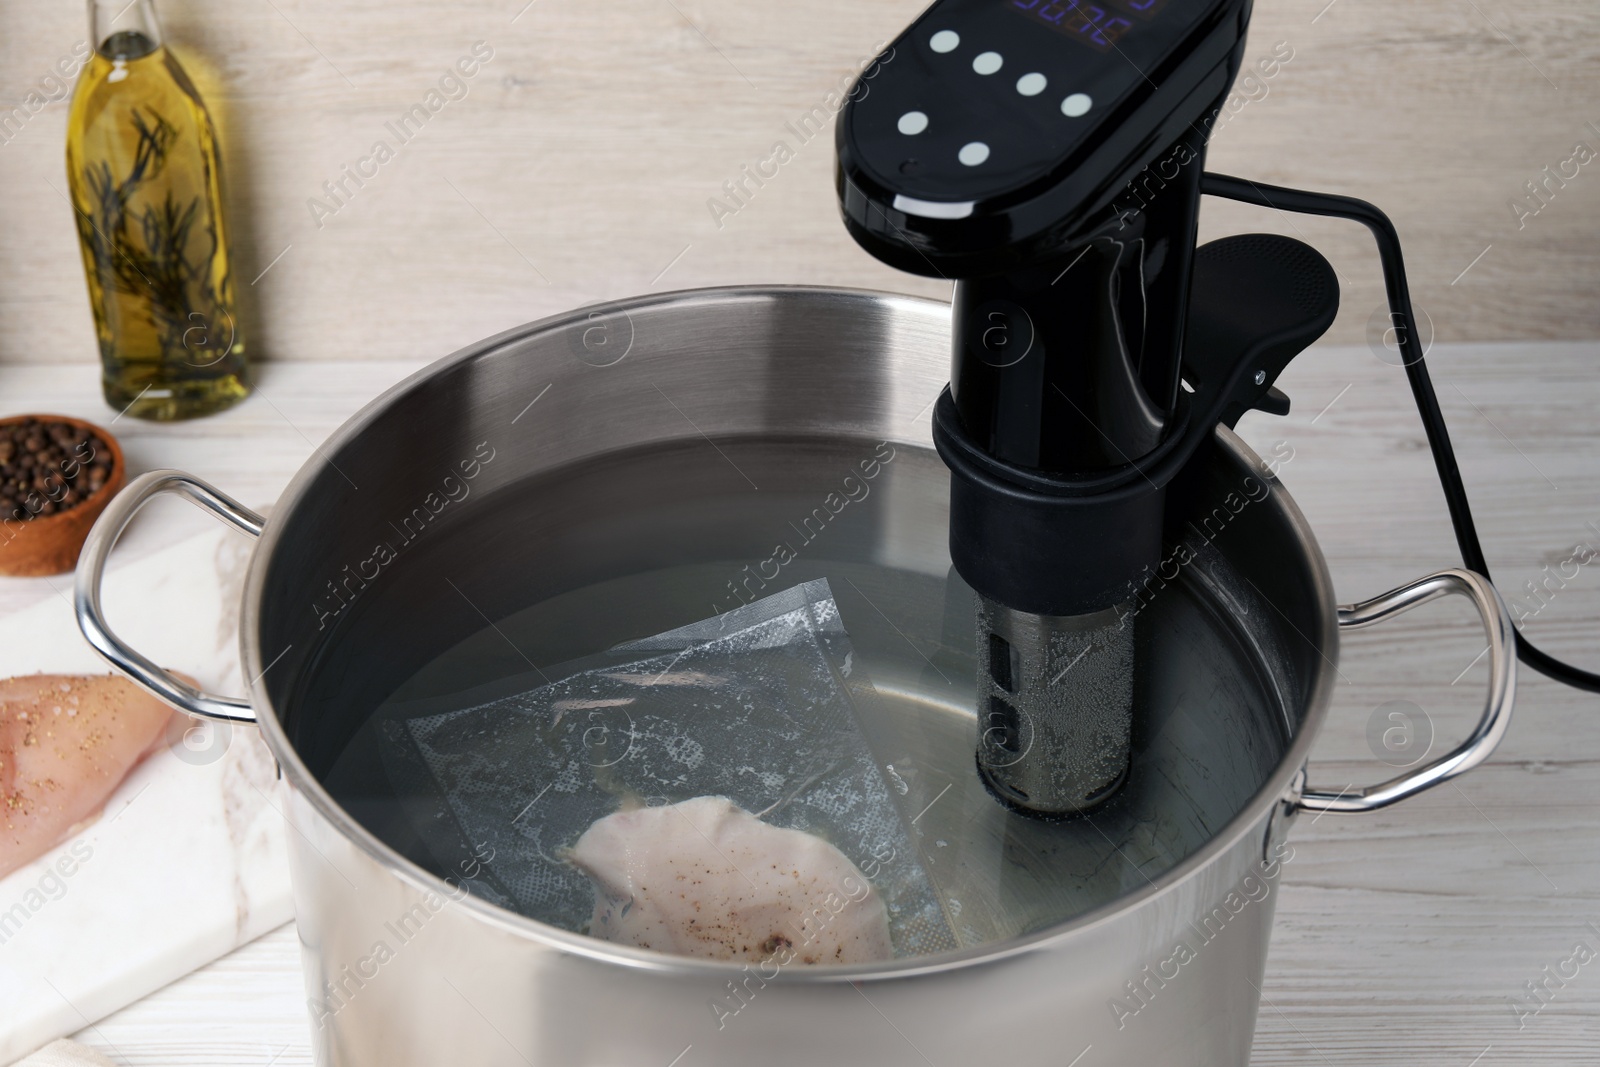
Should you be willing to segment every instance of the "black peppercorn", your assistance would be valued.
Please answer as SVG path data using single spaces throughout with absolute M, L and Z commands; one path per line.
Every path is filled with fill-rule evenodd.
M 112 462 L 111 450 L 99 436 L 74 424 L 26 419 L 0 426 L 0 521 L 23 521 L 43 515 L 51 515 L 78 505 L 105 485 L 110 478 Z

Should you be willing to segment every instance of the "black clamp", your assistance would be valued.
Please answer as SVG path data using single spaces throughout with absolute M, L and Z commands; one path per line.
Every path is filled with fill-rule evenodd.
M 933 440 L 952 473 L 950 543 L 952 560 L 967 583 L 1015 609 L 1041 615 L 1076 615 L 1106 609 L 1127 598 L 1128 578 L 1159 558 L 1165 490 L 1220 422 L 1231 428 L 1252 407 L 1278 415 L 1288 413 L 1290 400 L 1273 385 L 1287 364 L 1325 332 L 1338 313 L 1338 280 L 1324 256 L 1299 241 L 1275 235 L 1249 234 L 1214 241 L 1196 250 L 1182 369 L 1189 391 L 1181 398 L 1167 440 L 1138 462 L 1088 478 L 1063 477 L 997 460 L 968 436 L 947 388 L 934 410 Z

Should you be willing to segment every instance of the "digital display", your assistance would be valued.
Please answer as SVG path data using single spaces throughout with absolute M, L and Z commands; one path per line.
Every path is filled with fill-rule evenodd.
M 1052 27 L 1072 38 L 1103 52 L 1111 49 L 1134 24 L 1131 19 L 1151 20 L 1169 0 L 1103 0 L 1099 3 L 1090 3 L 1085 0 L 1010 0 L 1009 6 L 1015 11 Z

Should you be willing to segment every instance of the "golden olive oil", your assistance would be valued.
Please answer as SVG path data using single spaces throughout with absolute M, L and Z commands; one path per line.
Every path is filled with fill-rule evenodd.
M 95 52 L 77 82 L 69 120 L 67 150 L 68 178 L 101 354 L 105 400 L 113 407 L 135 417 L 169 420 L 200 416 L 231 406 L 250 392 L 244 337 L 237 315 L 223 207 L 220 155 L 213 120 L 188 75 L 164 44 L 150 0 L 89 5 Z

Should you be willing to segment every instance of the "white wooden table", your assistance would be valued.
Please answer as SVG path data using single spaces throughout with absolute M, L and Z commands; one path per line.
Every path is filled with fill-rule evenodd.
M 1594 1063 L 1600 1056 L 1600 959 L 1546 994 L 1547 1006 L 1520 1021 L 1511 1003 L 1526 1000 L 1525 984 L 1561 967 L 1580 942 L 1600 952 L 1600 702 L 1524 672 L 1513 726 L 1493 761 L 1456 782 L 1375 815 L 1303 819 L 1292 834 L 1296 857 L 1285 869 L 1253 1063 L 1428 1067 Z M 1322 348 L 1300 358 L 1280 383 L 1296 402 L 1288 419 L 1250 415 L 1240 429 L 1261 451 L 1287 440 L 1295 453 L 1281 474 L 1318 533 L 1342 600 L 1361 599 L 1458 560 L 1430 459 L 1401 373 L 1363 349 Z M 1599 343 L 1443 347 L 1429 357 L 1497 578 L 1508 599 L 1584 540 L 1600 547 Z M 83 1031 L 77 1038 L 126 1065 L 304 1065 L 312 1062 L 292 923 Z M 115 420 L 133 471 L 181 465 L 253 505 L 269 503 L 319 442 L 372 396 L 413 369 L 415 364 L 353 363 L 268 365 L 259 395 L 225 416 L 171 427 Z M 1346 640 L 1332 716 L 1314 755 L 1314 779 L 1338 787 L 1383 776 L 1365 738 L 1369 717 L 1388 700 L 1409 699 L 1427 711 L 1442 745 L 1465 733 L 1478 711 L 1486 668 L 1471 664 L 1482 645 L 1469 607 L 1451 601 Z M 61 411 L 111 423 L 89 366 L 0 365 L 0 412 Z M 1600 566 L 1585 567 L 1527 627 L 1548 650 L 1600 668 Z M 171 503 L 172 513 L 133 531 L 122 552 L 143 553 L 207 520 Z M 0 581 L 0 611 L 62 593 L 68 583 L 59 580 Z

